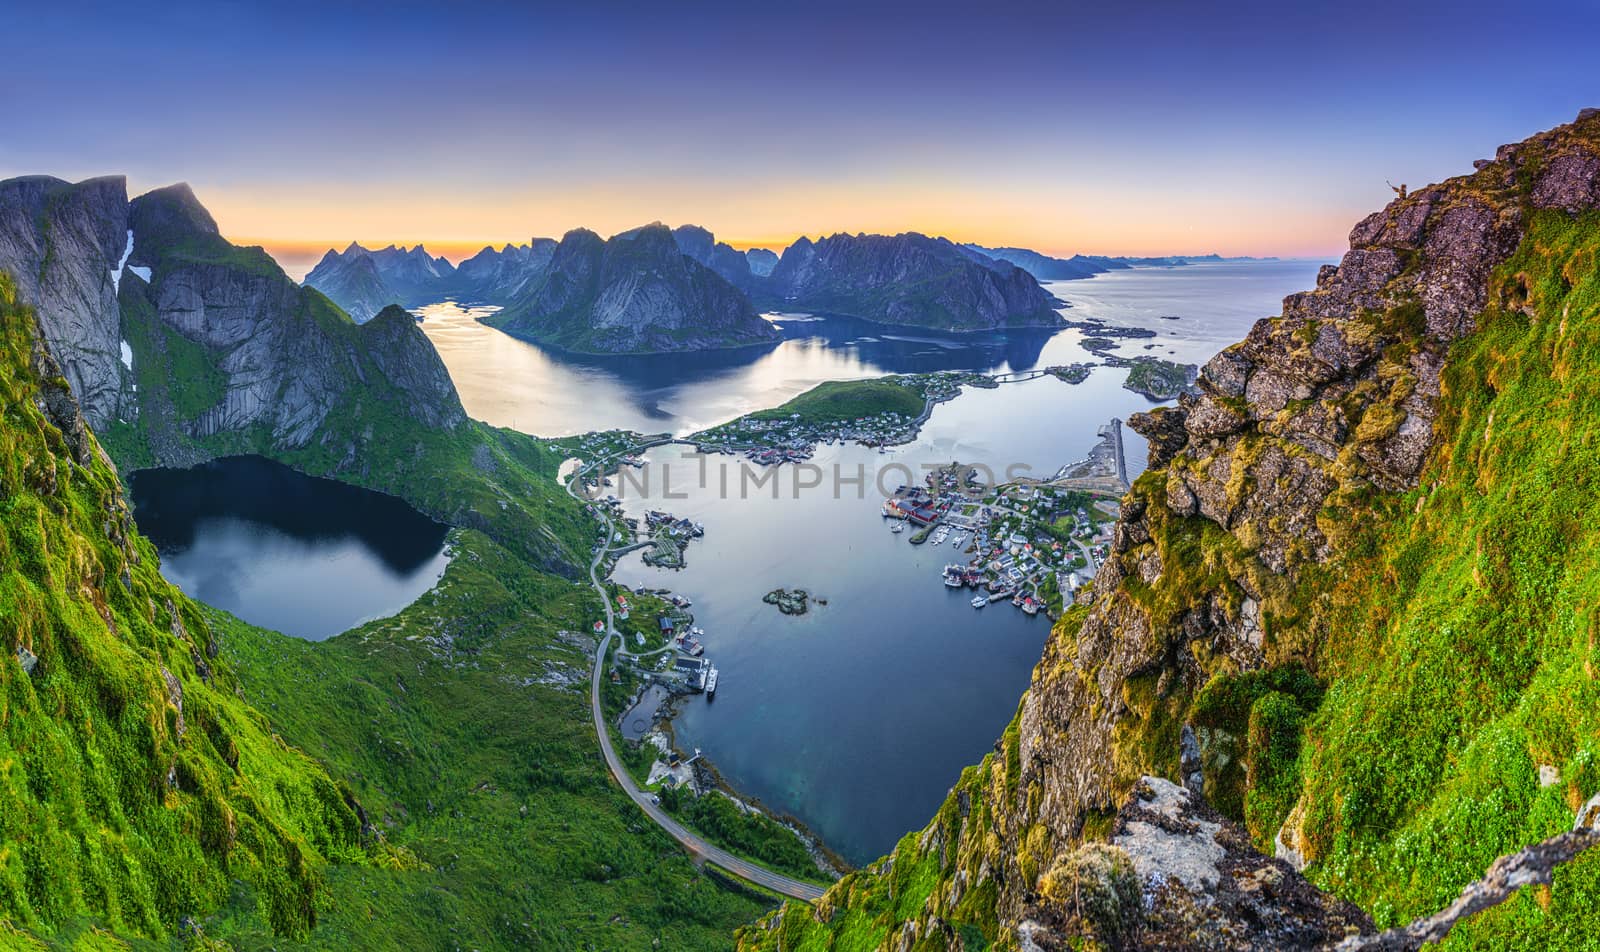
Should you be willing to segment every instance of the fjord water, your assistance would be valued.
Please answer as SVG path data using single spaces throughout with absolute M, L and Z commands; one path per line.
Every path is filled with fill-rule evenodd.
M 734 787 L 802 820 L 848 860 L 869 862 L 928 819 L 962 768 L 982 758 L 1011 718 L 1049 631 L 1049 622 L 1004 604 L 973 610 L 969 593 L 944 588 L 938 570 L 957 556 L 948 546 L 913 546 L 887 529 L 878 513 L 883 491 L 891 490 L 922 465 L 961 460 L 1001 472 L 1016 464 L 1042 475 L 1085 455 L 1105 422 L 1154 404 L 1120 387 L 1125 371 L 1101 367 L 1079 386 L 1048 378 L 965 393 L 935 409 L 916 442 L 882 453 L 860 446 L 820 446 L 810 469 L 745 470 L 740 459 L 665 447 L 649 453 L 649 466 L 616 488 L 631 514 L 662 508 L 705 524 L 706 536 L 689 546 L 685 570 L 649 569 L 633 554 L 616 567 L 616 580 L 634 587 L 667 587 L 691 597 L 707 650 L 721 672 L 717 698 L 688 698 L 673 723 L 680 749 L 702 748 Z M 473 310 L 449 302 L 421 310 L 423 328 L 438 348 L 472 416 L 546 436 L 617 427 L 684 434 L 783 401 L 822 381 L 944 369 L 999 372 L 1091 360 L 1078 330 L 951 336 L 842 320 L 776 316 L 785 340 L 765 349 L 611 360 L 563 354 L 508 337 L 473 320 Z M 1072 305 L 1067 317 L 1154 330 L 1158 337 L 1123 340 L 1115 352 L 1199 362 L 1245 333 L 1256 319 L 1275 313 L 1284 294 L 1313 285 L 1318 262 L 1252 262 L 1124 271 L 1047 287 Z M 760 596 L 777 587 L 802 587 L 828 601 L 801 618 L 783 616 Z M 1145 445 L 1125 427 L 1131 472 L 1143 470 Z M 822 485 L 795 492 L 796 476 L 810 482 L 821 473 Z M 777 482 L 750 489 L 750 479 L 775 473 Z
M 190 595 L 258 625 L 312 640 L 321 640 L 360 623 L 401 610 L 440 578 L 448 562 L 445 550 L 447 527 L 422 515 L 397 498 L 326 479 L 310 477 L 261 457 L 230 457 L 186 469 L 149 469 L 131 473 L 131 489 L 139 528 L 160 550 L 163 575 Z
M 686 434 L 782 402 L 822 382 L 937 370 L 1016 371 L 1089 359 L 1077 344 L 1087 335 L 1075 329 L 953 335 L 886 326 L 845 318 L 769 315 L 785 334 L 776 345 L 712 352 L 612 358 L 567 354 L 510 337 L 475 320 L 495 309 L 448 301 L 417 309 L 422 328 L 441 354 L 469 414 L 488 423 L 551 437 L 615 428 Z M 1124 356 L 1151 355 L 1184 362 L 1200 362 L 1241 336 L 1256 319 L 1278 313 L 1282 295 L 1313 286 L 1318 261 L 1206 263 L 1174 268 L 1144 268 L 1106 273 L 1087 280 L 1047 283 L 1047 289 L 1073 306 L 1062 312 L 1075 321 L 1093 318 L 1115 327 L 1152 329 L 1157 338 L 1123 340 L 1115 352 Z
M 616 489 L 630 515 L 661 507 L 704 524 L 706 537 L 689 545 L 686 568 L 676 572 L 645 567 L 637 553 L 624 558 L 613 577 L 633 587 L 668 587 L 691 598 L 708 656 L 721 671 L 717 697 L 686 699 L 673 725 L 680 749 L 701 748 L 735 788 L 807 823 L 829 845 L 855 864 L 872 860 L 929 817 L 961 770 L 987 752 L 1013 713 L 1050 628 L 1047 618 L 1027 616 L 1007 603 L 973 610 L 970 591 L 945 588 L 939 569 L 960 557 L 951 545 L 909 545 L 910 533 L 892 534 L 879 511 L 885 493 L 950 460 L 1046 475 L 1088 450 L 1103 420 L 1151 406 L 1147 400 L 1120 388 L 1121 372 L 1102 368 L 1077 387 L 1048 378 L 971 393 L 936 409 L 917 442 L 882 453 L 857 445 L 821 447 L 809 466 L 759 470 L 732 456 L 704 456 L 677 445 L 649 453 L 647 466 L 618 479 Z M 777 587 L 801 588 L 826 601 L 800 617 L 785 616 L 760 599 Z M 1129 432 L 1130 467 L 1143 469 L 1144 443 Z M 757 475 L 772 480 L 754 488 Z

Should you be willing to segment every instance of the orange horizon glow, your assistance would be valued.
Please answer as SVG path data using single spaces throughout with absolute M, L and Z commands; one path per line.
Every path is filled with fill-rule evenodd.
M 627 182 L 603 189 L 581 187 L 562 192 L 529 187 L 504 193 L 450 188 L 428 195 L 410 190 L 407 204 L 393 201 L 394 191 L 376 184 L 338 190 L 316 186 L 288 191 L 195 183 L 195 189 L 231 240 L 304 260 L 346 247 L 353 240 L 368 248 L 422 245 L 456 263 L 488 246 L 523 245 L 534 236 L 556 238 L 580 226 L 606 237 L 658 219 L 671 226 L 698 224 L 740 251 L 759 246 L 779 253 L 801 235 L 816 238 L 836 233 L 893 234 L 910 231 L 988 246 L 1016 246 L 1063 258 L 1078 254 L 1142 256 L 1200 254 L 1327 258 L 1342 252 L 1349 229 L 1367 210 L 1332 211 L 1298 193 L 1290 181 L 1242 199 L 1200 189 L 1109 188 L 1057 183 L 1044 187 L 907 179 L 895 182 L 777 182 L 762 188 L 726 189 L 710 184 L 664 188 L 648 182 Z

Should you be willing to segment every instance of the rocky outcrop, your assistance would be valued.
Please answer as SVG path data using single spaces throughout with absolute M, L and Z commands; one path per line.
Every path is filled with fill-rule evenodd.
M 1446 377 L 1447 365 L 1487 313 L 1515 346 L 1518 321 L 1566 329 L 1593 316 L 1531 307 L 1593 278 L 1593 214 L 1600 209 L 1600 114 L 1501 149 L 1474 173 L 1404 195 L 1356 226 L 1343 261 L 1203 367 L 1197 395 L 1129 421 L 1151 441 L 1150 469 L 1124 498 L 1109 557 L 1097 573 L 1089 606 L 1064 618 L 1048 642 L 1015 722 L 982 765 L 968 772 L 913 851 L 903 847 L 893 864 L 932 856 L 941 878 L 919 909 L 892 915 L 892 949 L 953 932 L 952 922 L 973 922 L 991 911 L 1000 947 L 1077 948 L 1069 923 L 1080 894 L 1051 889 L 1052 870 L 1097 869 L 1103 897 L 1120 895 L 1117 856 L 1080 854 L 1086 843 L 1122 851 L 1145 884 L 1153 876 L 1185 884 L 1175 894 L 1147 893 L 1133 926 L 1113 915 L 1113 927 L 1145 929 L 1139 941 L 1099 940 L 1111 947 L 1317 947 L 1341 941 L 1340 927 L 1367 933 L 1360 919 L 1303 890 L 1291 867 L 1230 847 L 1230 828 L 1151 776 L 1179 777 L 1250 824 L 1249 839 L 1351 891 L 1360 887 L 1338 870 L 1316 870 L 1334 839 L 1365 835 L 1369 805 L 1390 801 L 1391 816 L 1364 857 L 1407 857 L 1419 813 L 1445 812 L 1468 801 L 1447 789 L 1458 769 L 1400 780 L 1360 764 L 1329 767 L 1329 726 L 1302 733 L 1302 712 L 1327 703 L 1344 718 L 1366 709 L 1350 693 L 1392 716 L 1369 730 L 1405 732 L 1409 687 L 1390 685 L 1365 697 L 1360 680 L 1406 659 L 1366 655 L 1397 611 L 1387 588 L 1406 560 L 1471 578 L 1462 585 L 1478 600 L 1513 549 L 1494 520 L 1516 517 L 1514 503 L 1485 517 L 1466 507 L 1494 487 L 1471 485 L 1475 464 L 1454 459 L 1468 443 L 1490 449 L 1493 412 L 1453 438 L 1449 460 L 1435 443 L 1444 406 L 1481 410 L 1508 376 L 1544 372 L 1545 365 L 1513 350 L 1469 365 L 1486 379 Z M 1451 476 L 1452 511 L 1480 540 L 1450 553 L 1434 566 L 1417 547 L 1436 538 L 1382 535 L 1403 491 L 1414 490 L 1431 459 Z M 1242 802 L 1275 763 L 1308 764 L 1266 812 L 1252 815 Z M 1322 701 L 1314 672 L 1347 669 L 1339 703 Z M 1529 883 L 1522 860 L 1508 860 L 1488 885 Z M 1539 279 L 1503 268 L 1516 253 L 1554 269 Z M 1474 726 L 1451 721 L 1438 736 L 1445 742 L 1467 748 Z M 1487 661 L 1465 660 L 1449 691 L 1479 691 L 1468 673 Z M 1591 779 L 1548 807 L 1567 810 L 1593 793 Z M 1408 948 L 1440 932 L 1426 921 L 1400 936 Z M 1411 532 L 1429 532 L 1427 498 L 1417 498 Z M 1484 625 L 1507 625 L 1506 644 L 1515 643 L 1524 621 L 1484 617 Z M 1386 576 L 1357 544 L 1385 546 Z M 1395 807 L 1384 785 L 1404 782 L 1411 800 Z M 1425 836 L 1478 836 L 1466 822 Z M 1285 921 L 1316 926 L 1292 937 L 1277 930 Z M 1230 854 L 1245 857 L 1244 876 L 1227 875 Z M 1484 908 L 1470 889 L 1457 913 Z M 1274 744 L 1309 745 L 1304 761 Z M 1561 665 L 1531 649 L 1526 665 Z M 1516 700 L 1466 704 L 1510 711 Z M 1427 626 L 1429 603 L 1406 622 Z M 1376 590 L 1352 589 L 1344 577 L 1357 576 Z M 823 904 L 856 902 L 838 889 Z M 1452 675 L 1409 671 L 1396 680 Z M 1502 649 L 1492 638 L 1475 644 L 1492 654 Z M 1530 861 L 1573 847 L 1565 840 Z M 858 880 L 855 895 L 872 897 L 871 886 Z M 1430 763 L 1419 753 L 1395 764 Z M 1349 632 L 1352 620 L 1379 630 Z M 1588 440 L 1562 431 L 1554 440 Z
M 715 272 L 680 251 L 676 237 L 659 222 L 603 241 L 587 229 L 569 232 L 558 246 L 542 283 L 487 322 L 520 336 L 576 352 L 606 354 L 668 352 L 734 347 L 775 342 L 780 333 L 758 315 L 746 296 Z
M 837 234 L 814 242 L 803 236 L 787 249 L 765 284 L 764 294 L 773 306 L 857 317 L 878 322 L 951 331 L 974 331 L 1024 327 L 1061 327 L 1056 301 L 1026 272 L 1008 263 L 983 258 L 945 239 L 907 233 L 893 236 Z
M 129 242 L 125 180 L 120 177 L 96 178 L 73 184 L 42 175 L 0 181 L 0 270 L 14 275 L 22 300 L 36 308 L 44 341 L 58 357 L 62 370 L 92 426 L 102 427 L 132 409 L 127 408 L 129 379 L 121 359 L 120 321 L 117 295 Z
M 1109 844 L 1091 843 L 1077 848 L 1041 877 L 1038 899 L 1026 907 L 1016 930 L 1021 948 L 1043 951 L 1082 948 L 1162 950 L 1279 950 L 1323 947 L 1353 935 L 1372 935 L 1372 920 L 1354 905 L 1323 893 L 1287 864 L 1260 854 L 1240 825 L 1222 817 L 1197 794 L 1161 778 L 1146 776 L 1139 779 L 1116 815 Z

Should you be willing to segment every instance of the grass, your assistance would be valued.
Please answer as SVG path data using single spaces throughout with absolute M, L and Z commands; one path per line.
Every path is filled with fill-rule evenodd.
M 1325 524 L 1338 530 L 1335 561 L 1305 568 L 1293 583 L 1259 573 L 1240 539 L 1201 519 L 1180 519 L 1153 504 L 1146 522 L 1163 555 L 1164 576 L 1152 585 L 1125 578 L 1125 595 L 1154 619 L 1174 618 L 1207 597 L 1238 598 L 1233 578 L 1249 578 L 1261 598 L 1263 627 L 1277 666 L 1241 675 L 1220 665 L 1202 691 L 1159 696 L 1141 679 L 1124 684 L 1124 701 L 1143 715 L 1128 719 L 1116 740 L 1119 770 L 1175 775 L 1175 725 L 1189 722 L 1211 737 L 1205 784 L 1215 806 L 1244 823 L 1263 849 L 1294 809 L 1313 882 L 1364 907 L 1384 927 L 1439 911 L 1502 855 L 1571 827 L 1575 809 L 1600 790 L 1600 527 L 1590 516 L 1600 477 L 1600 217 L 1535 213 L 1523 244 L 1492 280 L 1489 308 L 1449 355 L 1433 451 L 1416 489 L 1403 493 L 1352 492 L 1331 496 Z M 998 752 L 967 772 L 923 834 L 904 840 L 890 857 L 839 884 L 823 902 L 826 918 L 796 905 L 739 934 L 742 950 L 872 948 L 930 910 L 960 933 L 966 897 L 953 907 L 940 896 L 960 872 L 1013 863 L 1027 883 L 1040 873 L 1037 857 L 1052 855 L 1051 833 L 1035 820 L 1035 800 L 1017 801 L 1014 723 Z M 1600 949 L 1592 912 L 1600 898 L 1600 854 L 1563 866 L 1551 887 L 1535 887 L 1457 926 L 1444 947 Z M 1084 611 L 1075 607 L 1059 621 L 1035 682 L 1069 666 Z M 1398 341 L 1390 355 L 1404 357 L 1421 328 L 1415 309 L 1400 308 L 1374 319 Z M 1394 425 L 1380 400 L 1360 423 L 1376 434 Z M 1142 476 L 1134 495 L 1161 498 L 1167 473 Z M 922 870 L 942 862 L 928 906 L 919 906 Z M 1110 823 L 1090 814 L 1083 836 L 1104 836 Z M 1555 782 L 1541 785 L 1540 768 L 1554 768 Z
M 391 849 L 363 837 L 349 790 L 275 734 L 265 717 L 237 697 L 234 671 L 216 657 L 213 633 L 199 606 L 160 578 L 155 550 L 135 532 L 116 477 L 86 434 L 79 450 L 40 403 L 71 404 L 58 370 L 41 380 L 30 365 L 36 330 L 31 313 L 17 306 L 13 283 L 0 274 L 0 397 L 6 422 L 0 429 L 0 823 L 0 916 L 12 927 L 46 939 L 79 932 L 85 919 L 129 938 L 171 936 L 181 920 L 220 906 L 242 890 L 238 904 L 259 920 L 266 935 L 304 937 L 316 922 L 330 864 L 361 866 L 392 860 Z M 31 674 L 20 664 L 20 648 L 39 659 Z
M 662 806 L 718 846 L 758 862 L 771 869 L 798 878 L 826 885 L 833 881 L 821 873 L 817 865 L 794 832 L 772 818 L 760 813 L 743 811 L 727 797 L 714 793 L 696 797 L 677 788 L 661 791 Z
M 779 407 L 750 414 L 753 419 L 789 419 L 798 413 L 801 423 L 814 424 L 844 423 L 891 412 L 910 418 L 920 417 L 925 405 L 925 399 L 919 388 L 902 384 L 896 376 L 863 380 L 825 382 L 793 398 Z
M 586 589 L 535 571 L 481 533 L 457 534 L 458 553 L 439 586 L 403 612 L 317 644 L 289 638 L 213 613 L 225 655 L 238 666 L 245 696 L 273 718 L 285 738 L 300 743 L 357 792 L 371 822 L 393 846 L 418 860 L 414 868 L 342 868 L 329 876 L 326 907 L 306 948 L 538 948 L 571 949 L 726 948 L 733 928 L 760 913 L 767 904 L 700 873 L 673 840 L 648 821 L 610 780 L 598 753 L 589 716 L 586 667 L 593 642 L 585 632 L 600 607 Z M 205 923 L 206 933 L 246 950 L 273 943 L 257 917 L 223 910 Z M 551 672 L 579 675 L 577 686 L 561 686 Z
M 310 368 L 274 368 L 290 387 L 301 372 L 320 377 L 333 402 L 309 439 L 262 422 L 248 428 L 196 428 L 195 421 L 224 398 L 228 378 L 219 368 L 226 355 L 188 338 L 163 322 L 141 282 L 125 282 L 120 293 L 123 331 L 133 353 L 140 405 L 134 419 L 107 427 L 105 444 L 124 472 L 151 465 L 186 465 L 220 456 L 254 454 L 269 457 L 302 471 L 397 495 L 427 514 L 452 525 L 484 531 L 540 569 L 577 578 L 585 561 L 595 522 L 554 481 L 561 458 L 539 439 L 466 419 L 453 392 L 419 396 L 390 379 L 389 373 L 409 373 L 409 363 L 433 357 L 430 346 L 404 311 L 387 311 L 359 327 L 318 291 L 294 287 L 283 274 L 242 268 L 240 256 L 219 250 L 227 241 L 168 223 L 173 219 L 206 213 L 171 196 L 138 212 L 170 245 L 149 240 L 138 254 L 157 254 L 154 286 L 181 270 L 197 267 L 190 245 L 215 246 L 205 265 L 230 268 L 229 280 L 262 288 L 265 301 L 290 301 L 286 308 L 263 315 L 307 352 L 327 354 L 326 362 Z

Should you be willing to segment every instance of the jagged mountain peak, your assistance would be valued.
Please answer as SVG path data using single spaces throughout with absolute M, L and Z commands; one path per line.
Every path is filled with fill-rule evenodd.
M 158 233 L 187 232 L 220 236 L 220 230 L 215 220 L 201 202 L 189 184 L 181 182 L 144 193 L 132 201 L 132 212 L 142 220 L 146 228 Z

